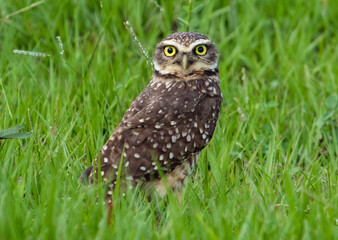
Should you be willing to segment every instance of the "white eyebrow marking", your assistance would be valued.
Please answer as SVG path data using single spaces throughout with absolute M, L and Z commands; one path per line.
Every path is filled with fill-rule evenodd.
M 197 46 L 203 44 L 209 44 L 212 42 L 209 40 L 202 39 L 202 40 L 195 41 L 190 47 L 188 50 L 189 51 L 190 50 L 191 51 L 193 49 Z

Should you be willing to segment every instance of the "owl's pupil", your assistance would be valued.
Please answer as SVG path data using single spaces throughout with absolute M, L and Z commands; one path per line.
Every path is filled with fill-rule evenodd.
M 200 52 L 203 52 L 204 49 L 202 48 L 204 47 L 198 47 L 197 51 L 198 49 L 198 52 L 202 53 Z
M 173 50 L 170 46 L 167 50 L 167 51 L 169 54 L 173 53 Z

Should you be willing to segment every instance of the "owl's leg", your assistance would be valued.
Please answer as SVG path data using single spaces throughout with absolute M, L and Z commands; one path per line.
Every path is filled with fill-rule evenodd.
M 182 188 L 181 188 L 179 189 L 178 189 L 174 192 L 177 198 L 180 203 L 182 202 Z
M 112 193 L 113 192 L 111 188 L 109 186 L 109 188 L 106 195 L 106 201 L 108 208 L 107 224 L 108 225 L 110 225 L 112 217 L 113 204 Z
M 108 212 L 107 221 L 107 225 L 110 225 L 112 217 L 111 214 L 112 216 L 113 205 L 113 201 L 111 200 L 109 201 L 108 202 Z
M 152 183 L 156 191 L 160 196 L 161 197 L 165 197 L 167 194 L 167 188 L 171 189 L 177 197 L 179 201 L 181 201 L 182 189 L 183 184 L 184 186 L 184 181 L 191 173 L 191 166 L 189 161 L 186 161 L 180 165 L 175 168 L 172 172 L 168 173 L 161 179 L 157 180 Z

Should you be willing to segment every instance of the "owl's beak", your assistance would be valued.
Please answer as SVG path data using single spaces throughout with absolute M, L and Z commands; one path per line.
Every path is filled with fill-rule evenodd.
M 182 66 L 183 70 L 186 70 L 187 68 L 187 62 L 188 64 L 187 56 L 185 55 L 183 55 L 182 60 Z

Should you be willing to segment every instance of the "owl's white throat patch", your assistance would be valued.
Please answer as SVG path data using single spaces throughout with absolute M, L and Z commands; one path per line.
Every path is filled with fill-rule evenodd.
M 215 64 L 209 65 L 202 62 L 197 62 L 189 66 L 185 71 L 180 65 L 176 65 L 160 66 L 155 63 L 154 67 L 156 72 L 157 71 L 163 75 L 173 75 L 180 79 L 181 80 L 191 80 L 192 77 L 198 73 L 202 72 L 203 71 L 215 71 L 218 67 L 217 61 Z

